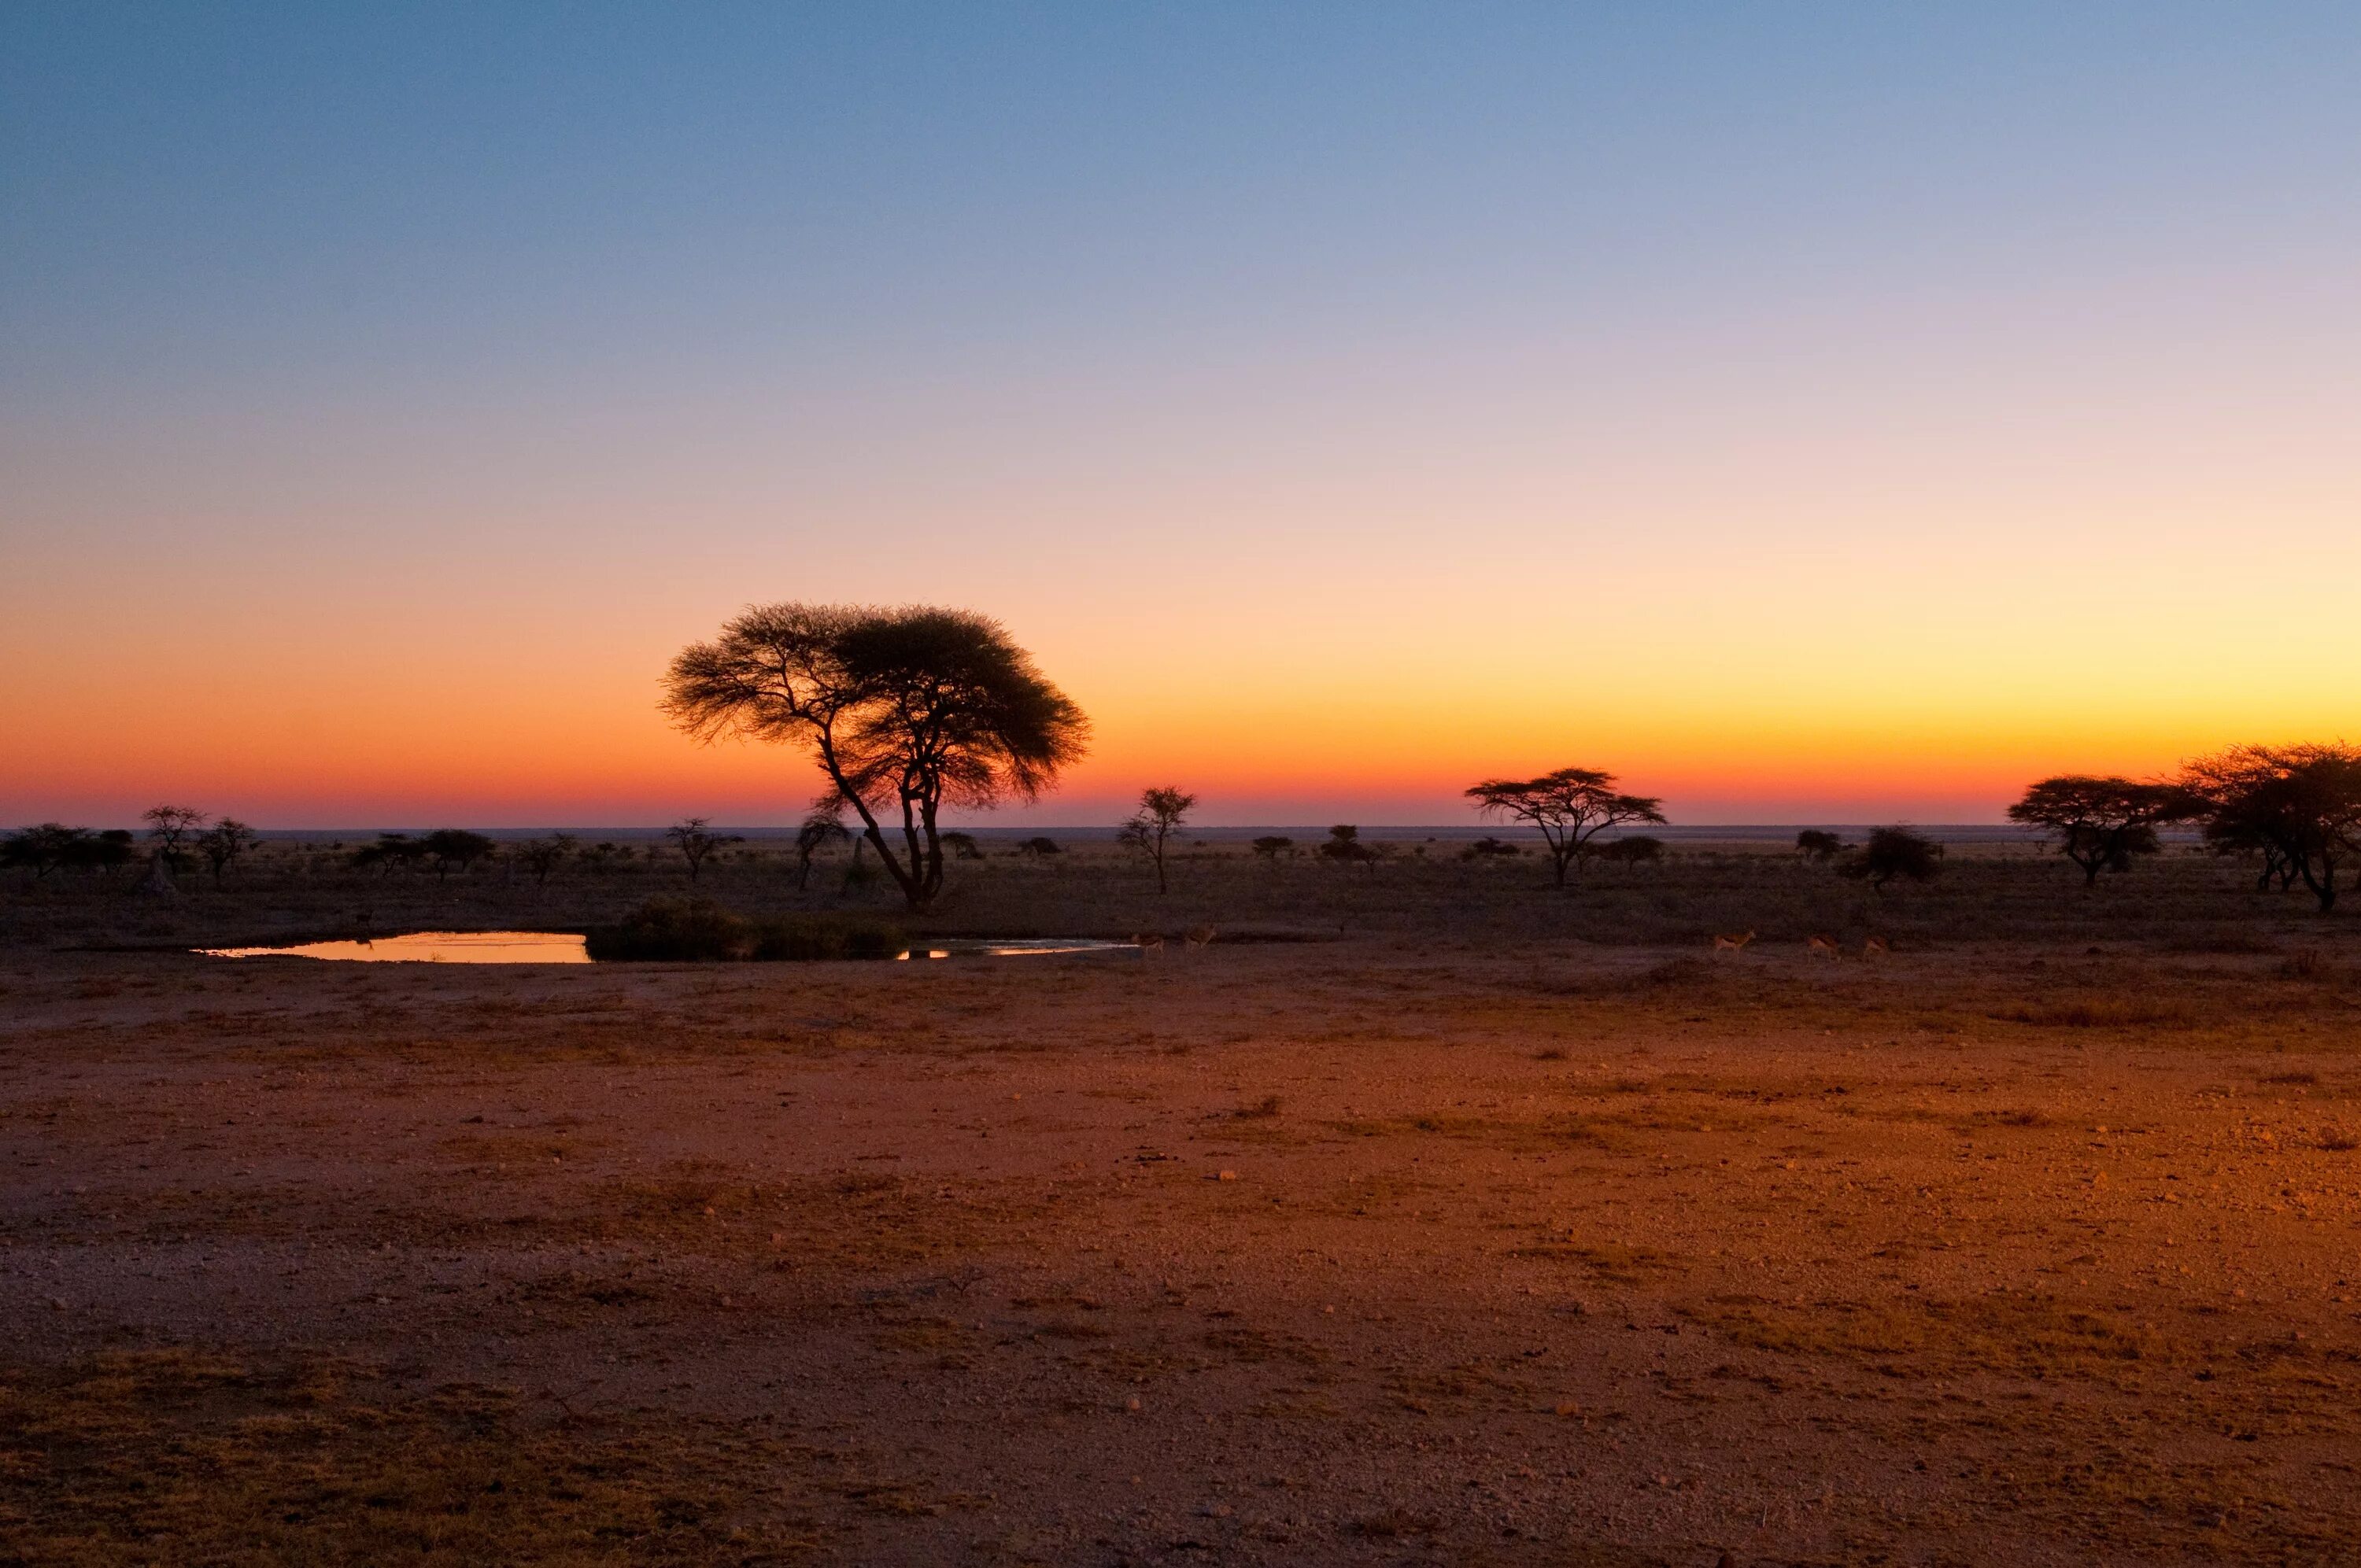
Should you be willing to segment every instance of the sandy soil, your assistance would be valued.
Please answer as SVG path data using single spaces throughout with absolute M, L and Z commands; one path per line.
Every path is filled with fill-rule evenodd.
M 412 1559 L 984 1563 L 2350 1562 L 2360 1532 L 2361 987 L 2259 955 L 2062 954 L 1995 945 L 1815 966 L 1792 944 L 1741 956 L 1537 941 L 1508 951 L 1373 937 L 1342 943 L 929 964 L 491 969 L 204 960 L 163 953 L 0 953 L 1 1555 L 35 1563 Z

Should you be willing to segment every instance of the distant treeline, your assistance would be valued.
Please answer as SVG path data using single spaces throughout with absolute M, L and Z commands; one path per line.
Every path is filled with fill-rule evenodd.
M 2255 865 L 2258 890 L 2286 892 L 2302 884 L 2325 914 L 2336 905 L 2343 872 L 2361 855 L 2361 750 L 2341 743 L 2238 747 L 2189 762 L 2171 777 L 2138 781 L 2114 775 L 2061 774 L 2036 781 L 2006 812 L 2012 822 L 2045 830 L 2089 886 L 2161 850 L 2160 828 L 2194 826 L 2210 852 Z M 1488 779 L 1465 791 L 1481 815 L 1532 829 L 1558 885 L 1593 861 L 1638 866 L 1662 862 L 1669 852 L 1663 840 L 1628 828 L 1667 822 L 1659 798 L 1623 792 L 1611 773 L 1568 767 L 1530 779 Z M 631 848 L 557 834 L 503 844 L 484 834 L 454 827 L 418 834 L 390 830 L 360 846 L 328 845 L 324 852 L 355 872 L 467 873 L 496 861 L 540 883 L 568 863 L 597 871 L 635 861 Z M 202 862 L 221 883 L 262 840 L 247 824 L 185 807 L 158 806 L 143 815 L 149 882 L 169 888 L 170 876 Z M 1796 853 L 1882 890 L 1897 882 L 1927 882 L 1941 871 L 1943 845 L 1904 824 L 1875 828 L 1859 846 L 1820 828 L 1796 834 Z M 0 838 L 0 866 L 26 871 L 36 883 L 70 871 L 110 879 L 140 859 L 141 834 L 46 823 Z M 840 801 L 814 808 L 792 842 L 797 888 L 807 886 L 816 856 L 849 848 L 845 891 L 865 886 L 886 859 L 883 834 L 873 826 L 853 832 Z M 1152 867 L 1159 891 L 1167 888 L 1196 795 L 1170 784 L 1144 790 L 1137 813 L 1119 828 L 1118 843 Z M 1316 862 L 1375 870 L 1396 857 L 1394 847 L 1363 840 L 1357 826 L 1338 824 L 1307 850 L 1285 835 L 1254 839 L 1250 853 L 1273 866 L 1307 852 Z M 740 837 L 713 831 L 707 818 L 687 817 L 662 837 L 694 881 Z M 930 854 L 952 861 L 983 861 L 985 850 L 972 834 L 925 827 Z M 1465 862 L 1514 861 L 1523 850 L 1504 838 L 1484 837 L 1458 851 Z M 1064 852 L 1052 838 L 1033 835 L 1005 852 L 1044 862 Z

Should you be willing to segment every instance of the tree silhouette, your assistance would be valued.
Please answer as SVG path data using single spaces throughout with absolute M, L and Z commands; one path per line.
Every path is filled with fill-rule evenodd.
M 1578 865 L 1599 831 L 1632 822 L 1664 824 L 1660 799 L 1619 792 L 1615 774 L 1591 769 L 1565 768 L 1526 781 L 1498 779 L 1481 782 L 1464 792 L 1481 814 L 1530 823 L 1541 832 L 1548 850 L 1555 885 L 1564 886 L 1569 864 Z
M 1595 854 L 1602 861 L 1630 865 L 1662 862 L 1667 848 L 1662 839 L 1649 835 L 1632 835 L 1601 842 L 1596 846 Z
M 93 840 L 90 828 L 69 827 L 55 821 L 20 829 L 0 842 L 0 866 L 31 870 L 36 881 L 45 880 L 51 871 L 62 865 L 71 865 L 84 844 Z
M 1817 861 L 1825 861 L 1832 859 L 1843 851 L 1846 847 L 1838 834 L 1830 831 L 1806 828 L 1798 832 L 1795 838 L 1795 850 L 1807 859 Z
M 807 887 L 813 859 L 819 850 L 836 844 L 851 842 L 853 837 L 840 820 L 841 805 L 832 803 L 809 811 L 799 827 L 796 841 L 797 859 L 797 887 L 800 892 Z
M 258 836 L 249 826 L 232 818 L 224 817 L 196 839 L 197 850 L 208 863 L 214 883 L 219 886 L 226 871 L 258 841 Z
M 665 830 L 665 837 L 672 841 L 688 865 L 692 883 L 698 879 L 702 865 L 718 849 L 744 841 L 741 836 L 715 834 L 708 830 L 709 818 L 699 817 L 687 818 Z
M 144 812 L 142 819 L 148 824 L 148 836 L 156 856 L 170 869 L 179 869 L 187 841 L 201 830 L 209 818 L 206 813 L 183 806 L 159 806 Z
M 2262 846 L 2306 883 L 2323 916 L 2335 908 L 2339 866 L 2361 849 L 2361 751 L 2342 743 L 2279 747 L 2245 746 L 2193 762 L 2184 768 L 2180 781 L 2203 815 L 2208 839 L 2218 844 L 2244 842 Z
M 515 860 L 534 880 L 536 886 L 544 885 L 551 873 L 573 853 L 576 841 L 571 835 L 561 833 L 547 839 L 533 839 L 516 845 L 513 851 Z
M 1944 851 L 1942 844 L 1899 826 L 1874 828 L 1868 841 L 1842 869 L 1845 875 L 1867 880 L 1872 888 L 1881 892 L 1896 878 L 1920 883 L 1931 881 L 1939 872 Z
M 2036 782 L 2006 813 L 2013 822 L 2047 828 L 2057 836 L 2060 852 L 2084 872 L 2086 888 L 2094 885 L 2101 872 L 2128 872 L 2136 856 L 2158 852 L 2156 827 L 2192 814 L 2189 793 L 2174 785 L 2141 783 L 2115 776 L 2059 775 Z
M 1252 841 L 1251 848 L 1255 854 L 1274 864 L 1281 853 L 1293 853 L 1294 840 L 1287 836 L 1267 835 L 1258 837 Z
M 952 852 L 954 859 L 965 861 L 980 861 L 985 858 L 983 849 L 973 835 L 963 831 L 945 831 L 940 836 L 943 846 Z
M 969 612 L 921 607 L 888 609 L 788 604 L 751 609 L 726 625 L 718 640 L 684 649 L 669 668 L 664 708 L 677 726 L 703 740 L 735 735 L 808 748 L 832 789 L 861 818 L 862 832 L 913 910 L 924 909 L 940 891 L 944 871 L 938 816 L 945 805 L 975 808 L 1038 797 L 1084 750 L 1088 721 L 995 620 Z M 898 828 L 899 852 L 887 841 L 886 822 Z
M 418 850 L 432 861 L 439 881 L 444 880 L 455 865 L 465 873 L 478 861 L 489 858 L 497 852 L 497 843 L 488 837 L 467 830 L 446 828 L 429 833 L 418 845 Z
M 1137 812 L 1121 827 L 1117 841 L 1138 851 L 1152 861 L 1158 876 L 1159 895 L 1167 893 L 1167 844 L 1170 835 L 1185 823 L 1187 813 L 1194 807 L 1197 797 L 1174 786 L 1151 787 L 1143 792 Z

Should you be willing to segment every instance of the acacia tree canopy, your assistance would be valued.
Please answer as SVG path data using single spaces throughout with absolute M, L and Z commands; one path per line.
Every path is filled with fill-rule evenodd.
M 944 861 L 938 814 L 946 806 L 983 808 L 1011 799 L 1037 799 L 1085 749 L 1089 721 L 994 620 L 971 612 L 926 607 L 891 609 L 786 604 L 751 608 L 725 626 L 719 638 L 684 649 L 667 671 L 663 708 L 679 728 L 708 742 L 730 734 L 809 749 L 828 784 L 820 803 L 850 805 L 911 909 L 922 909 L 941 891 Z M 898 828 L 899 851 L 888 844 L 887 824 Z
M 2335 907 L 2339 865 L 2361 850 L 2361 750 L 2341 743 L 2278 747 L 2246 745 L 2186 764 L 2180 782 L 2205 816 L 2207 837 L 2218 844 L 2250 844 L 2263 848 L 2303 880 L 2323 915 Z
M 1159 895 L 1167 892 L 1167 842 L 1171 834 L 1185 823 L 1187 813 L 1196 806 L 1196 796 L 1175 786 L 1146 788 L 1141 796 L 1138 810 L 1120 828 L 1117 841 L 1150 859 L 1158 874 Z
M 2093 885 L 2102 871 L 2128 872 L 2136 855 L 2155 853 L 2159 847 L 2154 829 L 2160 824 L 2188 817 L 2192 811 L 2188 792 L 2173 784 L 2137 782 L 2115 776 L 2060 775 L 2036 782 L 2006 813 L 2012 821 L 2048 828 L 2057 835 L 2061 853 L 2084 872 L 2086 887 Z
M 1618 791 L 1616 775 L 1595 769 L 1564 768 L 1531 780 L 1489 779 L 1469 787 L 1464 794 L 1475 802 L 1480 814 L 1532 824 L 1543 837 L 1552 863 L 1554 883 L 1563 887 L 1569 864 L 1578 864 L 1598 832 L 1629 823 L 1665 824 L 1659 799 Z

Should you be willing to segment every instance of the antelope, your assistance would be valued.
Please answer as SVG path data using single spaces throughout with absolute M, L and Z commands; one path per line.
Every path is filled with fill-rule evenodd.
M 1191 949 L 1202 948 L 1213 941 L 1217 934 L 1216 928 L 1212 924 L 1202 924 L 1190 928 L 1185 934 L 1184 940 Z
M 1807 958 L 1816 957 L 1824 953 L 1832 961 L 1840 959 L 1840 951 L 1838 941 L 1834 937 L 1826 935 L 1812 935 L 1807 939 Z
M 1165 947 L 1165 939 L 1161 932 L 1146 932 L 1134 935 L 1133 939 L 1144 957 L 1150 952 L 1160 953 Z
M 1862 952 L 1863 959 L 1890 955 L 1891 948 L 1889 939 L 1881 936 L 1872 935 L 1865 938 Z
M 1752 928 L 1743 933 L 1735 935 L 1717 934 L 1713 939 L 1714 950 L 1718 953 L 1722 951 L 1740 952 L 1755 938 L 1756 933 Z

